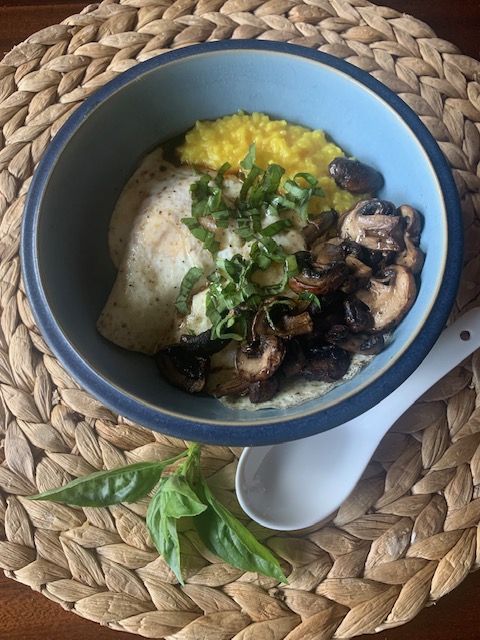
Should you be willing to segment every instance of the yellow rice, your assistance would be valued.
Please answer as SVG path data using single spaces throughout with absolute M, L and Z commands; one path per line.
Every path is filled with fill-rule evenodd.
M 283 120 L 271 120 L 267 115 L 260 113 L 247 114 L 241 112 L 212 121 L 197 121 L 193 129 L 186 134 L 185 143 L 177 150 L 182 163 L 218 170 L 226 161 L 232 165 L 231 172 L 239 172 L 240 163 L 246 156 L 252 143 L 255 143 L 256 163 L 264 169 L 270 163 L 277 163 L 285 169 L 287 177 L 293 178 L 297 173 L 306 172 L 317 178 L 326 195 L 316 204 L 315 209 L 322 210 L 332 208 L 341 213 L 351 207 L 359 198 L 337 187 L 334 181 L 329 177 L 328 165 L 334 158 L 346 155 L 339 147 L 327 139 L 324 132 L 320 130 L 310 130 L 302 126 L 290 124 Z

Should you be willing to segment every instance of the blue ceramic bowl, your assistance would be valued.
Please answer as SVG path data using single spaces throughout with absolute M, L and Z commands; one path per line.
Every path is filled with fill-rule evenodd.
M 458 197 L 449 167 L 432 136 L 406 104 L 370 75 L 341 60 L 302 47 L 258 41 L 233 41 L 204 44 L 169 52 L 132 68 L 95 93 L 74 113 L 49 146 L 33 178 L 24 214 L 21 253 L 27 294 L 40 329 L 58 359 L 86 390 L 118 413 L 157 431 L 193 441 L 227 445 L 262 445 L 301 438 L 331 428 L 370 408 L 399 385 L 421 362 L 443 328 L 453 304 L 462 262 L 462 226 Z M 386 186 L 380 195 L 398 204 L 407 203 L 422 211 L 425 221 L 421 244 L 426 254 L 418 297 L 410 313 L 395 332 L 393 342 L 358 375 L 325 396 L 287 410 L 233 411 L 212 398 L 189 396 L 163 382 L 152 359 L 117 348 L 98 334 L 94 326 L 116 276 L 108 255 L 107 230 L 114 205 L 126 181 L 148 150 L 189 129 L 197 119 L 212 119 L 241 110 L 262 112 L 294 123 L 325 130 L 344 150 L 381 169 Z

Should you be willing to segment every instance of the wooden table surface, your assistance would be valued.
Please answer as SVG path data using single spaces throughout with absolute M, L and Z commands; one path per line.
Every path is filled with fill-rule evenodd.
M 92 637 L 98 640 L 121 640 L 133 637 L 129 634 L 113 631 L 64 611 L 61 607 L 25 586 L 5 577 L 0 572 L 0 640 L 31 640 L 41 638 L 48 640 L 85 640 Z M 455 590 L 434 606 L 425 609 L 409 624 L 376 634 L 375 640 L 476 640 L 480 637 L 480 571 L 473 573 Z M 376 4 L 388 6 L 411 15 L 425 22 L 434 29 L 438 36 L 456 44 L 464 54 L 480 59 L 480 2 L 469 0 L 453 2 L 449 0 L 377 0 Z M 15 45 L 23 41 L 26 37 L 47 26 L 58 23 L 66 17 L 77 13 L 87 4 L 88 0 L 74 2 L 41 0 L 30 2 L 26 0 L 0 0 L 0 58 Z

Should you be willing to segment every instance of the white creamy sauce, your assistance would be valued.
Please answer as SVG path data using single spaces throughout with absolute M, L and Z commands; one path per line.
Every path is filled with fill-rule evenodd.
M 110 341 L 124 348 L 153 355 L 158 349 L 178 341 L 181 335 L 188 332 L 201 333 L 211 326 L 205 312 L 206 289 L 193 295 L 191 313 L 184 319 L 176 311 L 175 304 L 181 281 L 191 267 L 201 267 L 207 275 L 214 267 L 213 257 L 181 222 L 181 218 L 190 217 L 192 200 L 190 186 L 198 177 L 193 168 L 174 166 L 163 159 L 162 149 L 158 149 L 147 156 L 125 186 L 113 213 L 109 233 L 109 245 L 111 258 L 118 270 L 115 283 L 97 323 L 98 330 Z M 326 393 L 339 383 L 307 382 L 302 378 L 288 380 L 272 401 L 255 405 L 246 398 L 221 398 L 222 402 L 236 409 L 284 408 L 298 404 Z M 235 375 L 235 344 L 233 344 L 211 358 L 212 373 L 206 389 L 212 391 L 217 384 Z M 248 259 L 250 246 L 230 229 L 216 228 L 215 237 L 220 243 L 219 258 L 230 258 L 237 253 Z M 291 254 L 305 248 L 297 220 L 297 225 L 274 238 Z M 234 176 L 224 180 L 224 195 L 232 199 L 237 197 L 241 184 Z M 353 377 L 372 357 L 355 356 L 344 380 Z M 273 216 L 264 221 L 264 227 L 276 220 Z
M 347 372 L 342 379 L 336 382 L 329 382 L 312 380 L 308 381 L 301 377 L 297 377 L 286 379 L 282 381 L 281 392 L 277 393 L 272 400 L 256 404 L 252 404 L 248 397 L 228 397 L 220 398 L 220 402 L 233 409 L 240 410 L 281 409 L 295 406 L 326 394 L 336 387 L 351 379 L 356 375 L 371 361 L 374 356 L 367 356 L 354 354 L 351 360 L 350 366 Z

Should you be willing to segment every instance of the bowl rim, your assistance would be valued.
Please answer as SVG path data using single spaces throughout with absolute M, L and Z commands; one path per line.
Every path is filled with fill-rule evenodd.
M 142 425 L 170 436 L 191 440 L 193 428 L 197 442 L 237 446 L 274 444 L 311 435 L 335 427 L 372 407 L 406 379 L 430 350 L 447 321 L 454 303 L 462 268 L 463 242 L 463 227 L 460 201 L 451 169 L 436 140 L 414 111 L 392 90 L 368 73 L 341 59 L 320 51 L 293 44 L 256 40 L 229 40 L 192 45 L 163 53 L 126 70 L 97 90 L 80 105 L 61 127 L 45 151 L 35 172 L 28 192 L 22 222 L 20 256 L 26 293 L 39 329 L 55 356 L 82 388 L 116 413 Z M 161 410 L 139 402 L 118 389 L 93 370 L 74 348 L 57 324 L 47 302 L 38 264 L 35 232 L 43 191 L 62 151 L 82 123 L 97 106 L 142 75 L 173 61 L 214 52 L 250 51 L 283 53 L 321 63 L 347 75 L 375 94 L 396 112 L 417 139 L 435 171 L 446 212 L 447 245 L 443 277 L 439 285 L 437 298 L 431 303 L 426 320 L 414 339 L 396 361 L 395 366 L 387 369 L 377 378 L 349 396 L 348 405 L 342 400 L 322 410 L 320 421 L 318 410 L 299 416 L 256 420 L 253 412 L 252 420 L 236 424 L 221 424 L 217 421 L 202 421 L 171 415 Z M 300 423 L 292 430 L 292 422 Z

